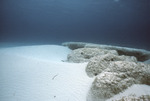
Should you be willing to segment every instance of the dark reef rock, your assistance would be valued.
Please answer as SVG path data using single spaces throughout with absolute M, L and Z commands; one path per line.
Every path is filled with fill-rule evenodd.
M 61 44 L 64 46 L 66 46 L 73 50 L 75 49 L 82 48 L 98 48 L 102 49 L 115 50 L 117 51 L 119 55 L 136 56 L 134 57 L 136 57 L 138 61 L 142 61 L 142 62 L 147 60 L 150 59 L 150 51 L 145 50 L 143 49 L 139 49 L 124 47 L 117 46 L 107 45 L 94 44 L 90 43 L 80 42 L 66 42 Z
M 150 59 L 145 61 L 144 62 L 144 63 L 149 64 L 150 64 Z
M 72 50 L 80 48 L 84 48 L 87 43 L 81 42 L 65 42 L 61 44 L 64 46 L 66 46 Z

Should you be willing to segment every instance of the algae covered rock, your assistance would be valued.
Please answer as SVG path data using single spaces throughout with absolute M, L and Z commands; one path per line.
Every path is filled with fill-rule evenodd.
M 133 94 L 132 95 L 126 96 L 125 96 L 120 99 L 114 100 L 117 101 L 150 101 L 150 95 L 145 95 L 137 96 Z
M 93 101 L 94 101 L 96 97 L 96 99 L 107 99 L 123 91 L 129 87 L 134 84 L 145 84 L 150 85 L 150 66 L 143 63 L 138 63 L 126 61 L 115 61 L 110 63 L 109 68 L 105 69 L 103 72 L 96 76 L 96 77 L 93 83 L 89 92 L 91 94 L 91 98 L 93 98 Z
M 104 54 L 106 55 L 98 56 L 91 58 L 86 67 L 86 72 L 89 77 L 91 77 L 95 76 L 99 74 L 107 68 L 112 68 L 109 66 L 111 62 L 116 61 L 130 61 L 137 62 L 136 58 L 132 56 L 123 56 L 125 55 L 120 56 L 112 54 Z
M 86 72 L 89 77 L 93 77 L 93 82 L 91 86 L 87 95 L 87 101 L 105 101 L 120 93 L 124 91 L 129 87 L 130 87 L 135 84 L 139 84 L 150 85 L 150 61 L 149 63 L 150 55 L 150 51 L 139 49 L 124 47 L 108 45 L 104 45 L 88 43 L 80 42 L 66 42 L 68 43 L 63 43 L 64 46 L 67 46 L 74 51 L 68 55 L 67 61 L 77 63 L 88 62 L 88 63 L 85 69 Z M 137 98 L 131 96 L 127 96 L 124 100 L 124 98 L 117 100 L 120 101 L 126 101 L 130 100 L 132 101 L 134 99 L 138 101 L 143 100 L 141 96 Z M 143 98 L 147 100 L 148 101 L 149 100 L 149 96 L 144 96 L 143 94 Z
M 112 54 L 118 55 L 117 51 L 113 50 L 100 49 L 96 48 L 78 48 L 80 49 L 73 50 L 71 54 L 68 55 L 67 60 L 69 62 L 79 63 L 84 62 L 88 62 L 92 57 L 99 56 L 106 54 L 109 54 L 107 53 Z
M 136 57 L 138 61 L 142 61 L 143 62 L 149 59 L 150 59 L 150 51 L 145 50 L 143 49 L 139 49 L 126 47 L 116 46 L 110 45 L 96 44 L 92 43 L 80 42 L 66 42 L 61 44 L 64 46 L 68 46 L 67 47 L 73 50 L 75 49 L 82 48 L 96 48 L 103 49 L 112 50 L 116 50 L 120 56 L 121 55 L 134 56 Z
M 150 65 L 142 63 L 138 63 L 125 61 L 115 61 L 117 62 L 112 62 L 110 65 L 111 68 L 107 68 L 107 70 L 105 71 L 120 73 L 125 73 L 125 74 L 129 76 L 127 77 L 131 77 L 137 80 L 138 82 L 139 80 L 141 84 L 145 84 L 150 85 Z
M 133 78 L 128 77 L 128 79 L 126 75 L 127 74 L 121 73 L 105 72 L 102 73 L 96 77 L 92 85 L 90 90 L 90 94 L 92 94 L 93 101 L 94 101 L 95 97 L 97 99 L 106 99 L 110 98 L 115 95 L 121 92 L 126 89 L 128 89 L 126 88 L 132 85 L 132 84 L 139 83 L 138 81 L 137 81 Z

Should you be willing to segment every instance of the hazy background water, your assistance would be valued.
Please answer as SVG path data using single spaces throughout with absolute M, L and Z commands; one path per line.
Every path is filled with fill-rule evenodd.
M 150 30 L 150 0 L 0 0 L 0 42 L 17 43 L 26 43 L 31 44 L 29 43 L 40 44 L 59 44 L 66 41 L 75 41 L 90 42 L 104 44 L 120 45 L 122 46 L 137 47 L 141 48 L 150 49 L 150 36 L 149 38 Z

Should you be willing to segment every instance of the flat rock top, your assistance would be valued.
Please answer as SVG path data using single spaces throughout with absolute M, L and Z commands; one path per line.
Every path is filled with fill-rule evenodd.
M 82 48 L 98 48 L 102 49 L 115 50 L 117 51 L 119 55 L 136 56 L 134 57 L 136 57 L 138 61 L 142 61 L 142 62 L 150 59 L 150 51 L 145 50 L 143 49 L 139 49 L 124 47 L 117 46 L 107 45 L 96 44 L 83 42 L 66 42 L 62 43 L 63 46 L 67 46 L 67 47 L 73 50 L 75 49 Z

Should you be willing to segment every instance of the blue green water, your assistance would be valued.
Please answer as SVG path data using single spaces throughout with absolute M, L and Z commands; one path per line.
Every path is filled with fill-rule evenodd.
M 59 44 L 66 41 L 74 41 L 89 42 L 103 44 L 108 44 L 125 46 L 149 49 L 150 51 L 150 39 L 149 35 L 150 33 L 150 0 L 1 0 L 0 3 L 0 42 L 15 43 L 26 43 L 31 44 L 29 43 L 40 44 Z

